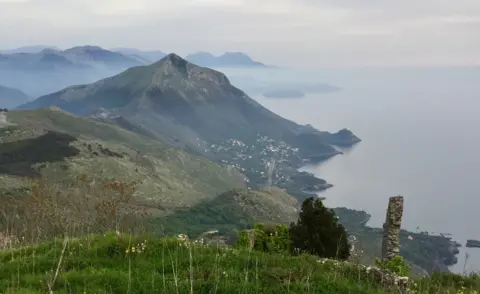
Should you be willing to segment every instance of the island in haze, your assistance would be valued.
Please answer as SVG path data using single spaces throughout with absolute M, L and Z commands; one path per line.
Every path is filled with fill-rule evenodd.
M 292 90 L 294 89 L 288 90 L 290 89 L 287 89 L 283 90 L 274 90 L 263 93 L 263 96 L 267 98 L 301 98 L 305 97 L 305 94 L 302 92 L 298 90 Z
M 270 79 L 256 79 L 249 75 L 240 75 L 234 70 L 225 69 L 225 71 L 232 83 L 246 92 L 250 95 L 255 96 L 260 95 L 267 98 L 301 98 L 310 94 L 326 94 L 336 92 L 342 89 L 338 87 L 324 82 L 299 81 L 294 79 L 287 79 L 277 82 L 273 81 Z M 281 74 L 282 70 L 278 68 L 279 74 Z
M 478 240 L 469 239 L 466 243 L 466 247 L 471 248 L 480 248 L 480 241 Z

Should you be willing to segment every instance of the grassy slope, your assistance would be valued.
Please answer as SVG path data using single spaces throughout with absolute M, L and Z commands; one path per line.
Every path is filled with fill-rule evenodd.
M 319 263 L 312 257 L 292 257 L 224 249 L 216 247 L 207 247 L 197 246 L 190 250 L 173 240 L 163 239 L 147 239 L 145 252 L 125 254 L 125 248 L 144 242 L 144 238 L 137 240 L 131 240 L 127 237 L 108 236 L 104 237 L 92 237 L 73 240 L 69 242 L 64 254 L 58 277 L 53 287 L 55 293 L 189 293 L 192 286 L 194 293 L 362 293 L 385 293 L 369 281 L 359 280 L 355 272 L 346 273 L 336 272 Z M 9 293 L 45 293 L 48 289 L 48 283 L 52 281 L 63 248 L 61 239 L 54 243 L 48 243 L 32 247 L 0 252 L 0 261 L 3 267 L 0 273 L 0 288 Z
M 51 109 L 42 109 L 33 111 L 12 111 L 8 113 L 8 119 L 12 126 L 0 132 L 0 142 L 19 141 L 23 139 L 36 138 L 49 130 L 66 133 L 79 139 L 69 144 L 79 150 L 79 154 L 72 157 L 65 157 L 63 161 L 54 161 L 43 164 L 42 176 L 47 176 L 51 179 L 61 180 L 70 177 L 85 175 L 89 178 L 105 181 L 114 180 L 143 180 L 142 184 L 138 189 L 137 194 L 164 207 L 181 207 L 193 205 L 203 199 L 210 198 L 233 188 L 243 186 L 243 180 L 238 172 L 220 166 L 204 158 L 191 155 L 168 147 L 158 142 L 112 125 L 74 116 L 64 112 Z M 11 185 L 21 185 L 19 179 L 8 175 L 0 175 L 0 181 L 3 187 Z M 101 149 L 106 149 L 122 155 L 121 157 L 102 154 Z M 52 147 L 58 142 L 54 141 Z
M 220 234 L 227 234 L 236 229 L 240 230 L 250 228 L 257 222 L 274 223 L 288 223 L 296 220 L 298 213 L 296 209 L 298 203 L 296 199 L 279 189 L 274 188 L 270 191 L 257 191 L 244 189 L 240 190 L 229 191 L 218 196 L 214 199 L 203 202 L 188 209 L 178 210 L 164 218 L 155 220 L 156 225 L 162 226 L 166 234 L 175 233 L 183 233 L 187 234 L 191 237 L 196 237 L 204 232 L 212 230 L 218 230 Z
M 127 236 L 107 234 L 106 236 L 89 236 L 78 239 L 72 239 L 65 243 L 61 240 L 28 247 L 0 251 L 0 263 L 2 267 L 0 274 L 0 288 L 3 293 L 46 293 L 51 289 L 52 293 L 227 293 L 370 293 L 398 293 L 398 291 L 390 291 L 355 265 L 343 263 L 336 266 L 332 263 L 319 263 L 315 257 L 306 255 L 296 257 L 244 251 L 226 247 L 195 245 L 186 246 L 175 239 Z M 479 279 L 475 277 L 466 277 L 450 275 L 437 275 L 431 278 L 417 281 L 417 291 L 409 293 L 477 293 L 466 290 L 459 292 L 462 284 L 468 289 L 480 289 Z M 125 251 L 135 246 L 135 253 Z M 58 267 L 58 277 L 54 277 Z

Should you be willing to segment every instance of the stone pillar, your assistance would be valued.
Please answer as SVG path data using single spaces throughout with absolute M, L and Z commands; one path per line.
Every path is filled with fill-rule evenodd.
M 0 109 L 0 128 L 6 127 L 8 124 L 6 111 L 5 113 L 3 110 L 4 109 Z
M 386 220 L 383 226 L 382 256 L 382 261 L 386 262 L 399 255 L 400 251 L 399 247 L 400 245 L 399 238 L 400 240 L 400 235 L 401 221 L 403 213 L 403 205 L 404 201 L 403 196 L 397 196 L 393 197 L 390 197 L 386 216 Z
M 253 229 L 248 231 L 249 239 L 249 248 L 253 250 L 254 249 L 255 241 L 255 231 Z

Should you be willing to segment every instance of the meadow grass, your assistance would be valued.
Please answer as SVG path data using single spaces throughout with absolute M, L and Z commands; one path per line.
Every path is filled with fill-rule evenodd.
M 196 242 L 182 241 L 172 237 L 155 238 L 149 235 L 134 236 L 126 234 L 109 233 L 104 235 L 90 235 L 79 238 L 59 238 L 54 241 L 8 249 L 0 252 L 0 293 L 340 293 L 400 293 L 396 288 L 387 288 L 379 281 L 361 271 L 359 266 L 354 264 L 329 262 L 323 263 L 316 257 L 308 255 L 292 256 L 237 249 L 231 247 L 206 245 Z M 406 293 L 477 293 L 472 290 L 480 287 L 479 278 L 447 274 L 439 274 L 417 281 L 417 287 Z
M 373 281 L 367 279 L 353 270 L 335 268 L 331 265 L 318 262 L 318 258 L 306 255 L 296 257 L 216 246 L 208 246 L 197 243 L 182 242 L 174 238 L 155 238 L 147 236 L 139 236 L 109 234 L 70 239 L 61 239 L 36 245 L 9 249 L 0 253 L 0 293 L 169 293 L 387 293 Z

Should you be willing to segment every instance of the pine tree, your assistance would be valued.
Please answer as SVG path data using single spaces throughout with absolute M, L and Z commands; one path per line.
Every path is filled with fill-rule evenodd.
M 307 253 L 327 258 L 344 259 L 348 259 L 350 252 L 350 247 L 348 243 L 346 230 L 338 221 L 333 210 L 326 208 L 320 199 L 311 197 L 303 202 L 301 211 L 297 223 L 292 223 L 290 227 L 290 232 L 292 243 L 292 248 L 294 252 Z

